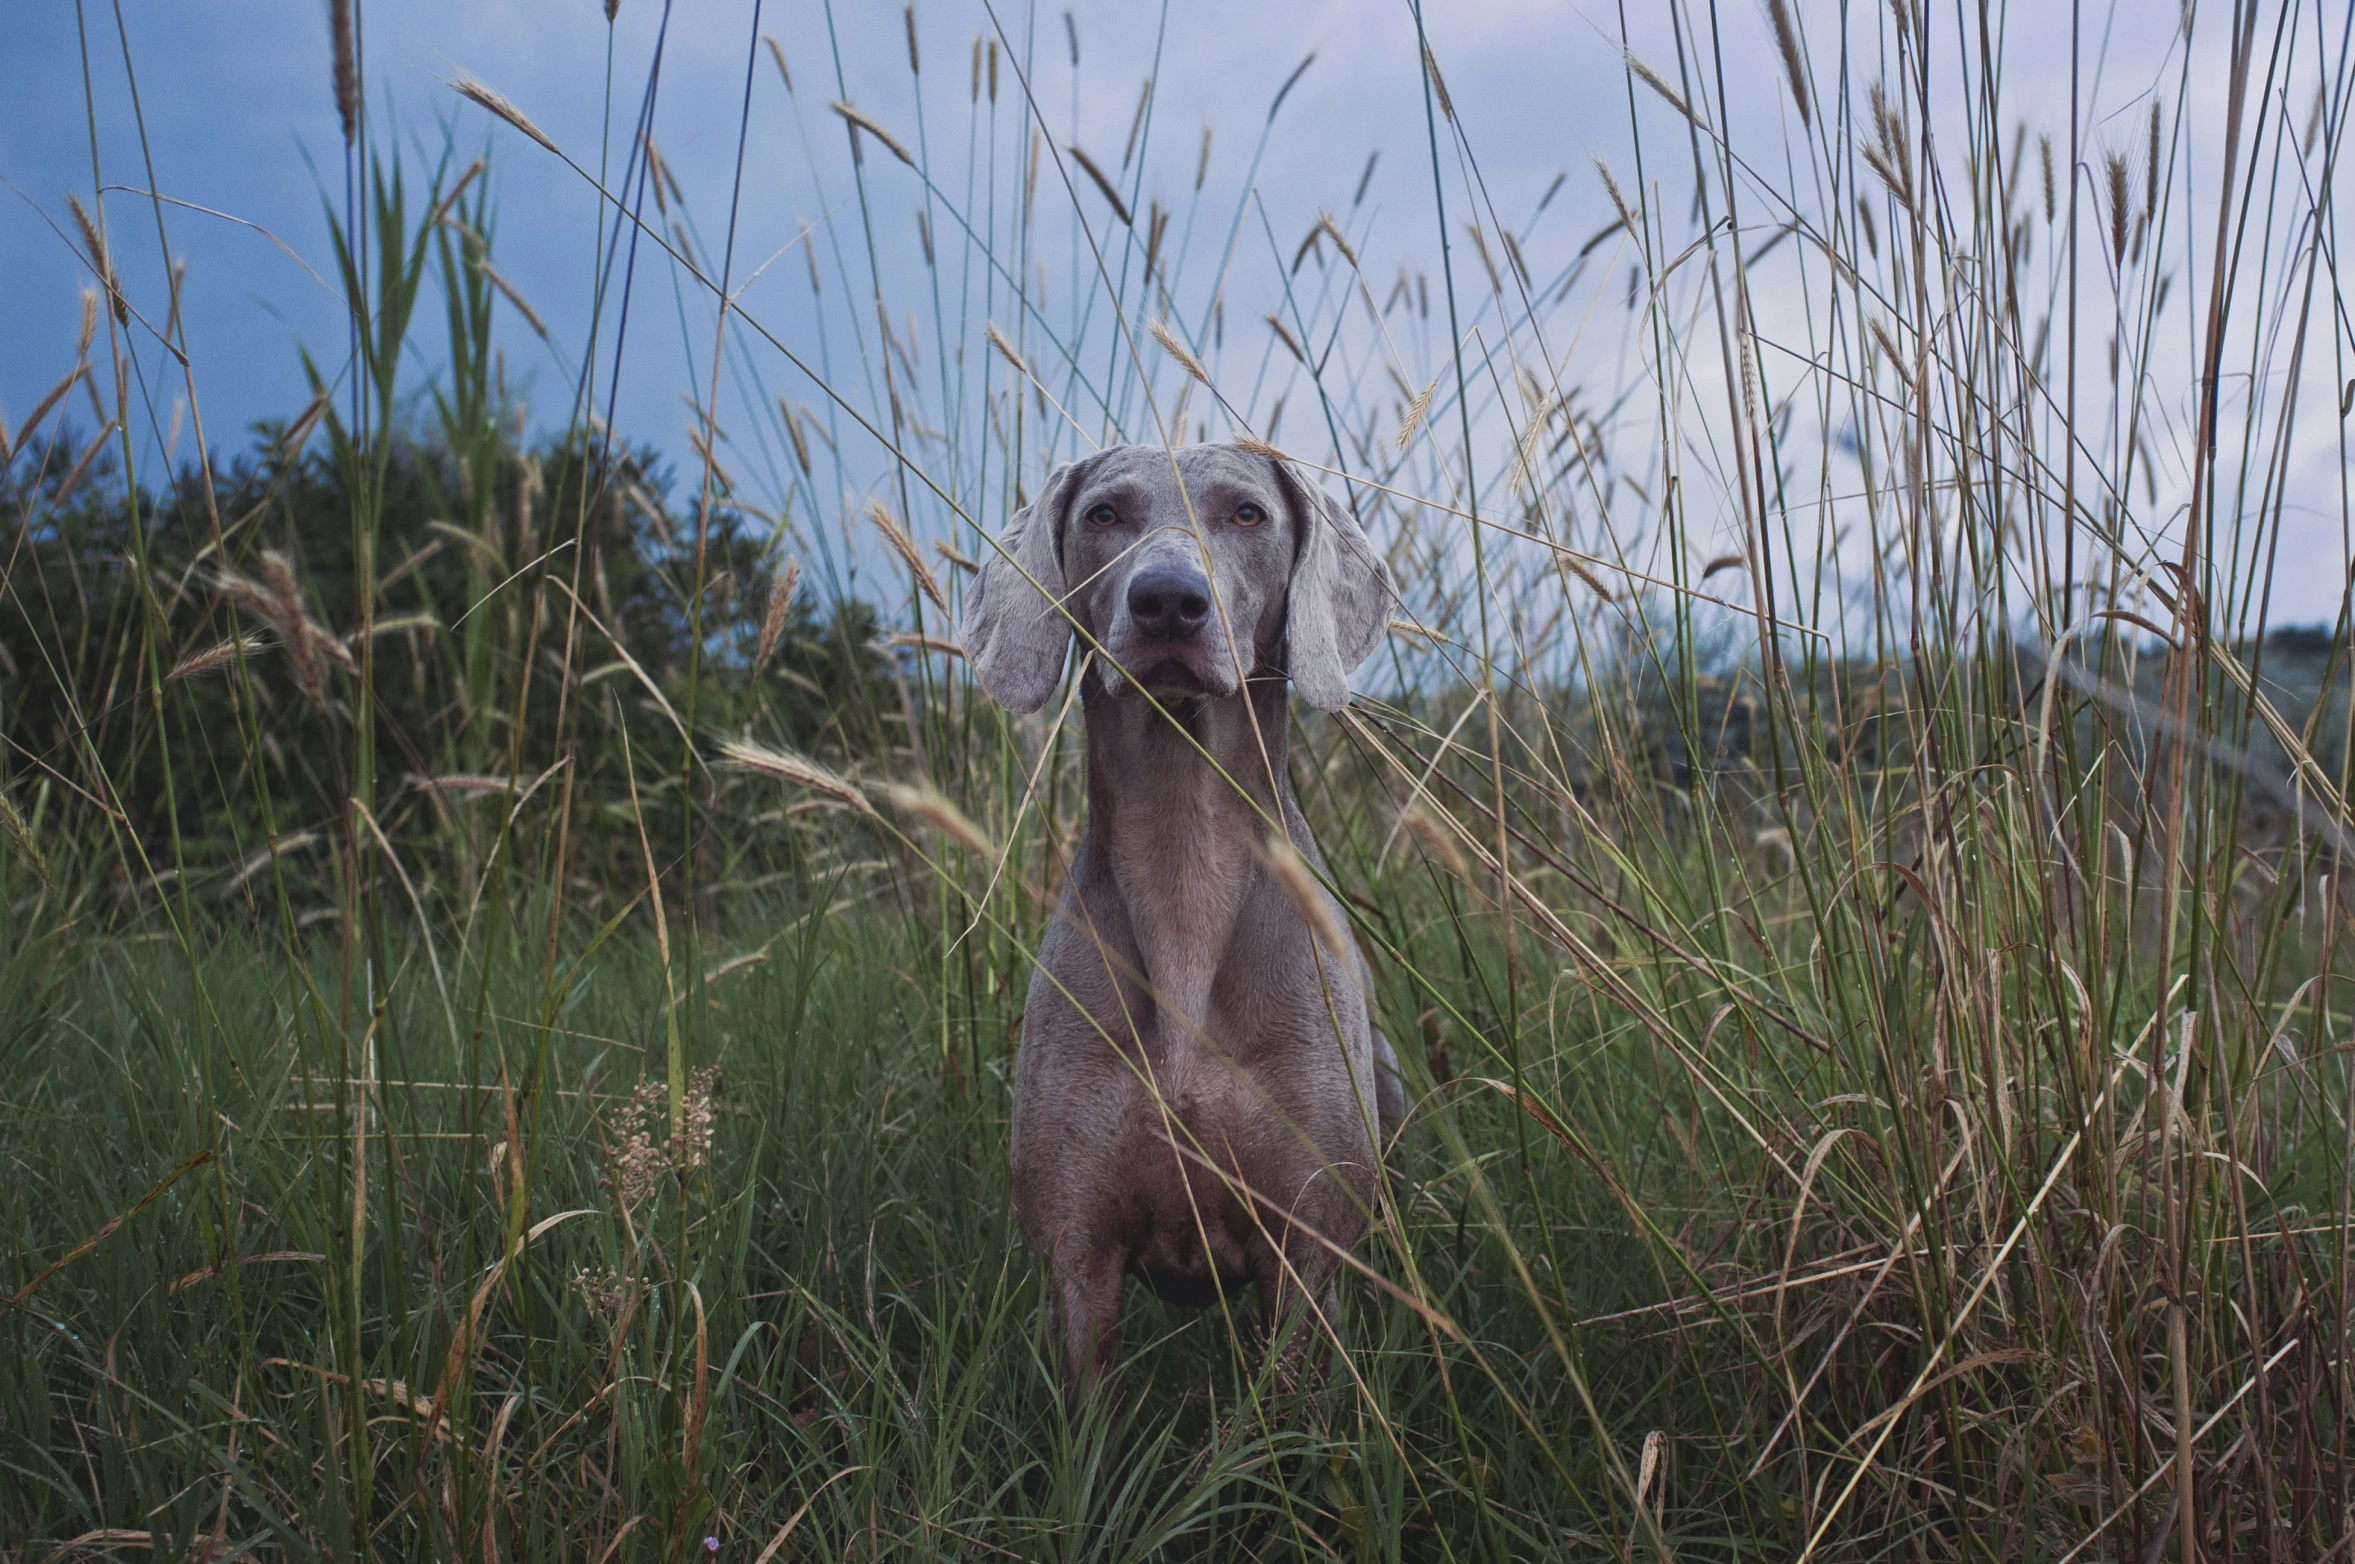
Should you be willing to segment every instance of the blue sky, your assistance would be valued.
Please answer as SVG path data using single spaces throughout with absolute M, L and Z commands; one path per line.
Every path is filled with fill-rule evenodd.
M 861 209 L 832 101 L 845 98 L 918 147 L 935 180 L 928 222 L 941 239 L 967 176 L 972 41 L 1003 33 L 1010 104 L 1017 55 L 1055 138 L 1116 162 L 1149 74 L 1156 86 L 1128 191 L 1188 211 L 1203 126 L 1216 130 L 1185 282 L 1206 278 L 1231 211 L 1246 214 L 1227 272 L 1218 381 L 1255 420 L 1288 382 L 1271 333 L 1235 327 L 1286 304 L 1284 261 L 1320 210 L 1342 217 L 1377 288 L 1398 269 L 1437 272 L 1439 228 L 1412 13 L 1401 0 L 1074 6 L 1075 69 L 1062 6 L 923 0 L 914 8 L 923 72 L 912 79 L 899 4 L 763 0 L 757 31 L 776 38 L 796 76 L 789 94 L 758 50 L 750 3 L 680 5 L 671 13 L 655 132 L 702 243 L 716 251 L 728 220 L 740 123 L 747 148 L 735 204 L 742 309 L 805 359 L 854 351 L 871 222 L 877 271 L 896 304 L 918 297 L 920 180 L 869 144 Z M 20 418 L 68 365 L 88 270 L 77 254 L 66 197 L 102 185 L 115 260 L 134 303 L 162 318 L 167 255 L 187 262 L 182 303 L 208 444 L 233 454 L 252 419 L 289 416 L 307 401 L 297 347 L 332 360 L 344 339 L 321 206 L 342 180 L 325 11 L 316 0 L 124 1 L 127 50 L 111 8 L 22 7 L 0 83 L 0 413 Z M 610 31 L 598 1 L 416 0 L 361 8 L 370 114 L 418 172 L 452 146 L 460 163 L 487 150 L 497 199 L 496 264 L 552 328 L 544 343 L 507 310 L 500 325 L 510 379 L 541 428 L 562 421 L 587 336 L 600 199 L 554 159 L 449 90 L 461 71 L 494 85 L 582 163 L 626 148 L 605 123 L 609 52 L 618 115 L 634 112 L 663 12 L 652 0 L 625 0 Z M 1535 275 L 1558 276 L 1612 213 L 1593 161 L 1606 158 L 1632 183 L 1631 112 L 1645 117 L 1658 201 L 1683 200 L 1657 149 L 1677 142 L 1671 111 L 1642 93 L 1631 111 L 1614 7 L 1487 1 L 1429 5 L 1427 23 L 1471 152 L 1442 147 L 1455 265 L 1469 272 L 1465 214 L 1515 230 Z M 2220 41 L 2195 36 L 2188 73 L 2169 4 L 2088 8 L 2088 147 L 2134 146 L 2151 97 L 2187 81 L 2187 117 L 2213 125 Z M 709 376 L 709 298 L 649 256 L 637 279 L 615 423 L 687 462 L 688 407 Z M 2298 436 L 2278 619 L 2326 617 L 2345 573 L 2336 504 L 2335 429 L 2308 417 Z M 1561 355 L 1602 400 L 1623 404 L 1646 371 L 1617 283 L 1594 271 L 1558 314 Z M 1738 144 L 1771 145 L 1793 129 L 1761 3 L 1719 6 L 1731 81 L 1723 114 Z M 1074 211 L 1107 236 L 1102 202 L 1065 161 L 1077 193 L 1047 192 L 1038 250 L 1051 321 L 1106 339 L 1107 312 L 1080 308 L 1093 276 Z M 2067 40 L 2045 6 L 2012 21 L 2006 104 L 2041 129 L 2066 122 Z M 807 407 L 824 401 L 775 354 L 753 344 L 730 363 L 720 402 L 723 423 L 780 394 Z M 151 465 L 177 427 L 182 460 L 194 448 L 178 370 L 149 344 L 134 354 L 153 427 L 140 431 Z M 784 468 L 776 435 L 738 426 L 735 464 L 748 498 Z M 1760 320 L 1803 337 L 1807 280 L 1759 280 Z M 1665 7 L 1629 5 L 1630 38 L 1647 59 L 1674 57 Z M 1275 89 L 1313 52 L 1246 185 L 1247 160 Z M 1815 57 L 1827 58 L 1838 9 L 1799 0 Z M 814 297 L 795 240 L 810 224 L 831 285 Z M 871 488 L 890 463 L 853 450 L 844 488 Z M 1387 341 L 1404 379 L 1432 350 L 1427 322 L 1418 343 Z M 2138 520 L 2162 537 L 2179 499 L 2162 491 Z M 432 323 L 421 320 L 410 383 L 433 372 Z M 1180 321 L 1207 321 L 1207 284 L 1173 302 Z M 1852 42 L 1886 23 L 1877 6 L 1849 7 Z M 2292 64 L 2277 97 L 2301 108 L 2314 86 Z M 2188 152 L 2195 195 L 2214 147 L 2195 136 Z M 2336 384 L 2319 345 L 2307 369 L 2322 397 Z M 1708 407 L 1709 366 L 1695 364 L 1693 405 Z M 1730 498 L 1695 526 L 1730 528 Z M 934 327 L 906 323 L 918 358 Z M 1001 157 L 1017 146 L 1010 116 L 996 141 Z M 164 224 L 143 196 L 151 164 Z

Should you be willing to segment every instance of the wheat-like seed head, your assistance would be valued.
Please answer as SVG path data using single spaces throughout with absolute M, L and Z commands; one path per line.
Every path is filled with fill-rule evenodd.
M 1330 237 L 1341 255 L 1355 271 L 1360 269 L 1358 257 L 1348 241 L 1336 219 L 1329 212 L 1319 211 L 1316 227 Z
M 348 147 L 354 140 L 358 129 L 360 84 L 356 61 L 356 51 L 351 0 L 331 0 L 330 10 L 333 58 L 333 89 L 343 137 Z
M 799 755 L 763 746 L 749 739 L 723 741 L 719 747 L 722 764 L 727 769 L 759 774 L 813 791 L 866 815 L 876 813 L 862 790 L 827 767 Z
M 1445 827 L 1421 804 L 1409 808 L 1400 819 L 1403 827 L 1442 868 L 1459 880 L 1470 881 L 1469 867 L 1452 832 Z
M 910 569 L 920 590 L 945 614 L 948 610 L 945 595 L 938 581 L 905 531 L 879 500 L 869 499 L 867 514 L 887 543 Z
M 1425 422 L 1441 377 L 1435 376 L 1433 380 L 1417 394 L 1409 405 L 1396 440 L 1396 452 L 1402 457 Z
M 1703 122 L 1681 92 L 1675 87 L 1655 68 L 1630 50 L 1625 57 L 1629 69 L 1682 116 L 1695 125 L 1705 127 Z
M 788 65 L 780 44 L 773 35 L 764 33 L 762 37 L 770 52 L 785 88 L 789 94 L 794 90 Z
M 98 306 L 98 295 L 96 289 L 84 287 L 80 294 L 81 313 L 77 340 L 76 363 L 86 361 L 95 336 Z
M 1239 432 L 1232 437 L 1231 443 L 1237 448 L 1273 461 L 1289 461 L 1287 454 L 1271 443 L 1245 432 Z
M 1088 175 L 1111 206 L 1115 215 L 1123 226 L 1133 226 L 1133 217 L 1113 182 L 1084 150 L 1075 143 L 1066 148 L 1073 158 Z
M 1769 0 L 1770 17 L 1802 129 L 1810 127 L 1810 107 L 1803 59 L 1789 7 L 1789 0 Z
M 258 636 L 250 634 L 240 634 L 184 657 L 167 672 L 165 679 L 170 682 L 197 677 L 216 670 L 232 662 L 241 651 L 250 657 L 267 648 L 268 643 Z
M 111 256 L 101 231 L 76 194 L 68 193 L 69 207 L 87 247 L 88 255 L 118 323 L 128 324 L 128 307 L 111 263 Z
M 1444 118 L 1452 123 L 1454 119 L 1452 104 L 1445 82 L 1428 43 L 1423 47 L 1423 57 L 1436 98 Z
M 1274 880 L 1299 911 L 1313 936 L 1337 957 L 1346 957 L 1353 948 L 1331 900 L 1309 866 L 1289 841 L 1270 836 L 1263 845 L 1260 857 Z
M 973 852 L 984 857 L 994 857 L 997 849 L 984 832 L 954 802 L 927 784 L 888 784 L 884 791 L 894 809 Z
M 2117 263 L 2122 266 L 2125 262 L 2130 220 L 2128 205 L 2128 162 L 2122 153 L 2112 152 L 2104 159 L 2110 209 L 2112 249 Z
M 752 663 L 752 670 L 757 673 L 767 662 L 778 644 L 798 583 L 800 572 L 799 560 L 789 558 L 774 580 L 770 592 Z
M 514 104 L 495 89 L 469 74 L 462 73 L 452 85 L 457 92 L 511 125 L 550 152 L 562 155 L 556 144 Z
M 830 107 L 856 131 L 862 131 L 874 137 L 901 162 L 913 167 L 916 161 L 902 143 L 869 115 L 846 101 L 836 100 Z
M 524 318 L 538 336 L 545 340 L 548 335 L 547 328 L 535 310 L 514 285 L 492 266 L 486 256 L 478 254 L 474 267 Z
M 1017 371 L 1027 377 L 1029 373 L 1028 367 L 1022 356 L 994 322 L 985 322 L 985 334 L 988 340 Z
M 1191 377 L 1206 387 L 1211 385 L 1210 377 L 1204 367 L 1165 319 L 1154 319 L 1149 326 L 1149 332 L 1161 347 L 1172 356 Z

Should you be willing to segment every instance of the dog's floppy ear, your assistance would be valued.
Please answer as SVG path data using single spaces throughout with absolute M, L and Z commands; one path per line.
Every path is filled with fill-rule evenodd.
M 997 544 L 986 552 L 975 586 L 968 597 L 960 636 L 978 681 L 998 703 L 1017 714 L 1035 711 L 1045 703 L 1061 680 L 1070 639 L 1070 624 L 1061 605 L 1066 589 L 1061 560 L 1061 545 L 1069 504 L 1087 464 L 1085 460 L 1058 467 L 1031 503 L 1017 512 Z
M 1299 540 L 1290 587 L 1288 614 L 1288 671 L 1294 687 L 1310 705 L 1325 711 L 1339 710 L 1349 701 L 1348 675 L 1378 647 L 1388 627 L 1394 592 L 1385 566 L 1352 514 L 1280 459 L 1272 463 L 1294 506 L 1299 525 Z

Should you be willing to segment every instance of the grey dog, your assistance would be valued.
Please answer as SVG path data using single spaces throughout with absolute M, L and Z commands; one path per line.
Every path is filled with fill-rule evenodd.
M 1377 1197 L 1381 1135 L 1402 1113 L 1394 1058 L 1369 1016 L 1370 976 L 1360 955 L 1320 943 L 1298 897 L 1321 898 L 1320 925 L 1347 927 L 1322 885 L 1284 884 L 1270 864 L 1271 821 L 1307 865 L 1323 866 L 1286 776 L 1287 682 L 1321 710 L 1348 702 L 1348 677 L 1385 635 L 1393 594 L 1386 571 L 1353 517 L 1284 462 L 1232 446 L 1117 446 L 1059 468 L 1015 518 L 981 570 L 962 634 L 981 686 L 1012 712 L 1037 711 L 1060 685 L 1075 628 L 1082 640 L 1088 817 L 1028 993 L 1012 1117 L 1013 1199 L 1024 1236 L 1049 1267 L 1050 1321 L 1067 1387 L 1092 1388 L 1119 1359 L 1123 1282 L 1133 1271 L 1164 1299 L 1200 1307 L 1255 1283 L 1271 1325 L 1309 1299 L 1329 1321 L 1339 1256 L 1362 1236 Z

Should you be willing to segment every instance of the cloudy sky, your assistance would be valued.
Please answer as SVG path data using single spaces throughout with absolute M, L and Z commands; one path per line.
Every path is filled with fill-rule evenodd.
M 1594 164 L 1606 160 L 1643 202 L 1630 116 L 1643 125 L 1661 227 L 1687 239 L 1691 168 L 1672 109 L 1627 83 L 1619 6 L 1503 0 L 1428 4 L 1425 21 L 1463 132 L 1434 150 L 1407 0 L 1074 5 L 917 0 L 917 74 L 900 5 L 848 0 L 676 5 L 624 0 L 610 29 L 598 0 L 382 0 L 360 8 L 369 117 L 421 183 L 440 158 L 490 154 L 497 268 L 550 327 L 544 340 L 508 310 L 499 327 L 511 382 L 540 428 L 562 425 L 589 346 L 602 205 L 591 184 L 450 90 L 462 72 L 496 87 L 581 165 L 621 167 L 661 34 L 654 135 L 683 199 L 688 243 L 741 279 L 740 307 L 774 343 L 742 336 L 722 381 L 722 425 L 780 397 L 813 410 L 826 400 L 783 356 L 842 367 L 880 357 L 863 310 L 881 282 L 918 382 L 936 337 L 976 340 L 984 312 L 1037 352 L 1048 341 L 1106 356 L 1070 438 L 1150 423 L 1112 358 L 1118 342 L 1089 243 L 1129 238 L 1062 147 L 1088 149 L 1138 208 L 1167 206 L 1186 264 L 1171 310 L 1248 422 L 1262 418 L 1293 375 L 1258 316 L 1318 305 L 1295 297 L 1294 247 L 1323 210 L 1350 232 L 1377 294 L 1398 271 L 1439 276 L 1442 191 L 1459 282 L 1481 264 L 1465 244 L 1467 217 L 1513 232 L 1537 287 L 1564 276 L 1614 212 Z M 128 297 L 153 322 L 167 313 L 166 256 L 186 262 L 182 302 L 206 441 L 234 454 L 254 419 L 290 416 L 308 401 L 298 350 L 338 363 L 344 338 L 325 217 L 344 180 L 325 8 L 318 0 L 125 1 L 120 9 L 40 5 L 13 19 L 0 148 L 0 415 L 20 419 L 70 363 L 87 268 L 66 198 L 103 188 L 108 232 Z M 2106 149 L 2140 152 L 2152 102 L 2162 103 L 2191 205 L 2173 233 L 2176 300 L 2190 300 L 2212 231 L 2224 73 L 2223 10 L 2184 39 L 2172 2 L 2083 6 L 2078 90 L 2093 202 Z M 614 423 L 690 465 L 687 432 L 710 375 L 710 296 L 646 247 L 633 278 Z M 1013 107 L 1026 89 L 1052 132 L 1035 244 L 1023 251 L 1045 297 L 1026 315 L 968 297 L 918 323 L 924 239 L 950 244 L 960 223 L 1011 232 L 986 196 L 1013 189 L 1023 134 Z M 2303 410 L 2290 461 L 2276 620 L 2326 618 L 2344 581 L 2335 427 Z M 1645 346 L 1623 297 L 1629 257 L 1608 242 L 1556 301 L 1549 352 L 1625 418 L 1644 412 Z M 1688 32 L 1715 113 L 1738 146 L 1778 146 L 1795 131 L 1763 0 L 1718 5 L 1717 57 Z M 2042 5 L 2004 23 L 2004 114 L 2065 139 L 2072 85 L 2066 15 Z M 2162 405 L 2154 494 L 2132 493 L 2133 526 L 2160 538 L 2181 509 L 2193 306 L 2174 302 L 2151 362 Z M 179 369 L 133 329 L 147 463 L 195 446 Z M 1889 59 L 1883 8 L 1794 0 L 1815 70 L 1831 71 L 1845 14 L 1852 62 Z M 1378 406 L 1435 360 L 1427 317 L 1404 343 L 1401 312 L 1352 360 Z M 1763 333 L 1788 339 L 1785 385 L 1808 358 L 1810 275 L 1795 268 L 1755 281 Z M 2262 112 L 2304 119 L 2322 73 L 2313 30 L 2285 33 Z M 788 474 L 776 429 L 729 428 L 740 493 L 782 507 Z M 862 168 L 851 169 L 836 100 L 852 103 L 911 147 L 931 185 L 868 142 Z M 1625 37 L 1647 60 L 1675 60 L 1679 30 L 1668 6 L 1630 0 Z M 1005 79 L 995 127 L 971 93 L 975 39 L 1001 38 Z M 890 464 L 833 428 L 845 491 L 874 485 Z M 2346 338 L 2320 325 L 2305 375 L 2328 406 Z M 431 291 L 410 349 L 410 384 L 424 385 L 438 361 Z M 1951 6 L 1927 6 L 1933 59 L 1961 44 Z M 2272 277 L 2251 330 L 2279 329 L 2281 280 Z M 1696 361 L 1687 390 L 1702 410 L 1723 371 Z M 1744 228 L 1763 239 L 1781 217 L 1752 193 Z M 2242 377 L 2262 397 L 2281 393 L 2279 368 Z M 1695 529 L 1729 534 L 1728 496 Z M 1271 126 L 1270 99 L 1312 54 Z M 601 380 L 615 351 L 610 322 L 597 339 Z M 2080 367 L 2098 363 L 2105 333 L 2090 328 Z M 1122 295 L 1131 328 L 1148 315 L 1134 287 Z M 1765 167 L 1760 178 L 1806 187 L 1806 175 Z M 1210 334 L 1212 278 L 1229 312 Z M 794 73 L 786 91 L 763 34 Z M 1476 408 L 1511 407 L 1501 385 Z

